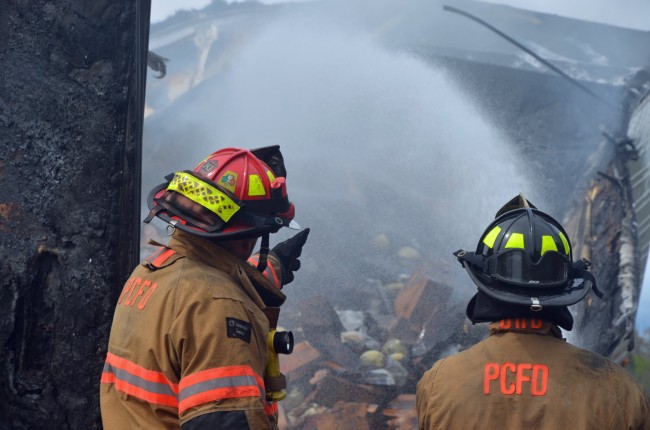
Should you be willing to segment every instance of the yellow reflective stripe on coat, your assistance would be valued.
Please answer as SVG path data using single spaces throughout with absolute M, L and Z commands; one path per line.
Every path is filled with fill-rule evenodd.
M 524 249 L 524 235 L 521 233 L 511 233 L 511 234 L 505 246 L 505 248 L 511 248 Z
M 554 251 L 558 252 L 557 246 L 552 236 L 547 235 L 543 235 L 542 237 L 542 241 L 540 255 L 542 256 L 548 251 Z
M 240 208 L 231 198 L 217 188 L 185 172 L 176 172 L 167 189 L 168 190 L 175 191 L 198 204 L 204 207 L 217 215 L 226 223 Z
M 489 248 L 493 248 L 495 240 L 502 229 L 499 226 L 495 226 L 485 237 L 482 242 Z

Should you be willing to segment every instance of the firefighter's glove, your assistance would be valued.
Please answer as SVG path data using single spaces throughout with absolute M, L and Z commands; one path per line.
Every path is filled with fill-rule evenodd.
M 289 284 L 294 278 L 293 272 L 298 270 L 301 265 L 299 258 L 310 231 L 310 228 L 306 228 L 292 237 L 278 244 L 270 250 L 270 254 L 279 260 L 282 268 L 282 279 L 283 285 Z

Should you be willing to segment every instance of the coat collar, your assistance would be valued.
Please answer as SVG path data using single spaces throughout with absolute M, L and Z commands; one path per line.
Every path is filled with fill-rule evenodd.
M 523 318 L 509 318 L 490 323 L 489 327 L 490 331 L 490 335 L 493 335 L 510 332 L 521 333 L 533 333 L 537 334 L 550 335 L 563 340 L 561 329 L 551 322 L 539 319 Z
M 235 279 L 238 279 L 251 298 L 262 308 L 266 306 L 278 307 L 286 300 L 286 296 L 258 271 L 247 262 L 238 259 L 225 249 L 221 247 L 215 242 L 211 240 L 176 230 L 167 246 L 182 255 L 188 258 L 218 269 L 228 274 Z

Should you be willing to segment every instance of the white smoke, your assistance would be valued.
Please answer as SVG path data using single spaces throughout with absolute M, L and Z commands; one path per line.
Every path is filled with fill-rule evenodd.
M 395 249 L 406 245 L 416 249 L 429 264 L 426 270 L 439 281 L 464 284 L 470 293 L 474 288 L 459 266 L 440 274 L 439 260 L 450 266 L 456 264 L 451 253 L 459 248 L 472 249 L 499 206 L 522 191 L 537 204 L 544 206 L 500 132 L 484 119 L 457 87 L 440 71 L 407 54 L 392 52 L 378 46 L 367 33 L 357 32 L 325 20 L 293 15 L 266 27 L 229 60 L 225 72 L 201 84 L 199 95 L 174 116 L 178 127 L 187 129 L 187 144 L 181 158 L 170 160 L 170 170 L 193 166 L 208 153 L 225 146 L 255 147 L 280 144 L 287 164 L 289 193 L 297 208 L 297 222 L 313 229 L 305 252 L 302 276 L 314 275 L 313 283 L 338 284 L 341 277 L 366 278 L 375 274 L 361 273 L 354 264 L 367 252 L 372 237 L 385 233 Z M 395 265 L 395 253 L 384 255 L 385 261 L 373 261 L 370 267 Z

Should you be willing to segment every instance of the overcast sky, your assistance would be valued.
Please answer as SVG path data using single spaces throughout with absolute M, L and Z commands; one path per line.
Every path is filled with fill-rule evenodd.
M 642 30 L 650 31 L 650 0 L 483 0 L 492 3 L 505 4 L 516 7 L 590 21 L 598 22 Z
M 174 14 L 178 9 L 200 9 L 211 3 L 212 0 L 151 0 L 151 22 L 155 23 L 161 21 Z M 273 4 L 300 1 L 310 1 L 308 0 L 259 0 L 260 3 L 269 4 Z M 238 2 L 238 0 L 225 0 L 229 3 Z
M 600 22 L 624 27 L 650 31 L 650 0 L 483 0 L 487 2 L 505 4 L 521 8 L 591 21 Z M 212 0 L 152 0 L 151 22 L 160 22 L 180 9 L 200 9 L 209 4 Z M 261 2 L 266 4 L 281 3 L 286 0 L 262 0 Z

